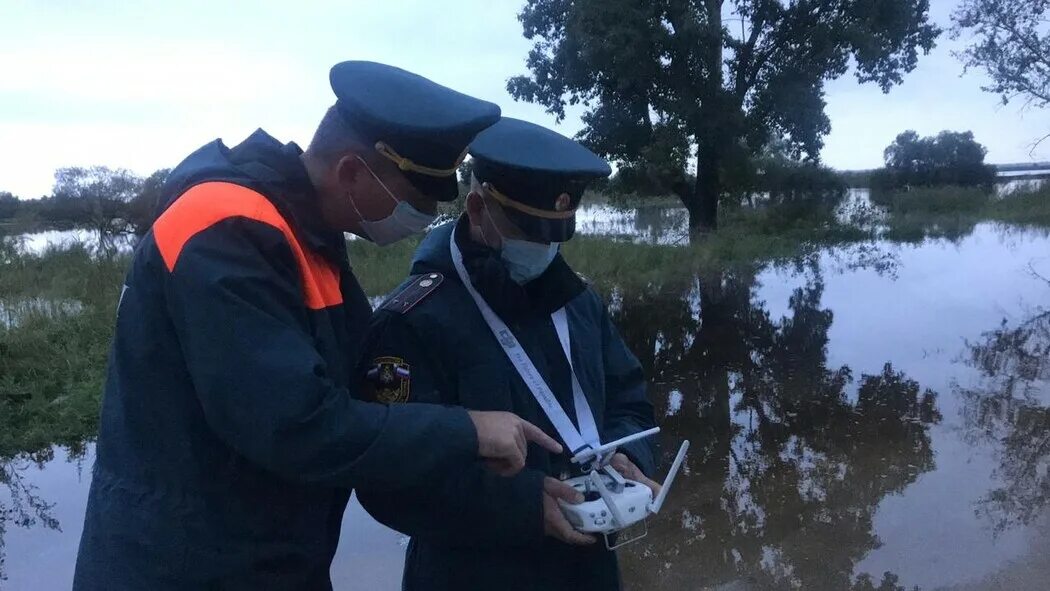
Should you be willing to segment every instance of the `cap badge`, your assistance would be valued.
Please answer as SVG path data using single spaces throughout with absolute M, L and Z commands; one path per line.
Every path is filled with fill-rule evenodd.
M 571 199 L 569 193 L 561 193 L 558 197 L 555 203 L 555 211 L 560 212 L 564 212 L 569 210 L 571 206 Z

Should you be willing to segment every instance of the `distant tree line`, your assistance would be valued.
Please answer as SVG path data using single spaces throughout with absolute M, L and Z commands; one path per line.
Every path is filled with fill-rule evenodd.
M 55 184 L 51 195 L 37 200 L 21 200 L 6 192 L 0 192 L 0 222 L 18 221 L 23 226 L 39 225 L 62 228 L 83 227 L 97 232 L 101 238 L 126 234 L 143 235 L 149 230 L 157 214 L 162 188 L 170 169 L 161 169 L 146 177 L 140 177 L 124 169 L 113 169 L 103 166 L 71 167 L 58 169 L 55 174 Z
M 0 221 L 14 218 L 19 210 L 20 202 L 14 195 L 9 192 L 0 192 Z
M 885 168 L 841 174 L 813 160 L 800 160 L 787 140 L 771 142 L 758 154 L 725 167 L 722 174 L 723 207 L 767 205 L 780 207 L 790 215 L 803 216 L 829 212 L 842 202 L 847 186 L 868 186 L 876 189 L 897 190 L 923 186 L 991 186 L 996 178 L 995 168 L 984 163 L 986 149 L 975 140 L 972 132 L 943 131 L 936 136 L 922 137 L 912 130 L 902 132 L 884 152 Z M 93 166 L 58 168 L 52 195 L 36 200 L 20 200 L 8 192 L 0 192 L 0 224 L 18 220 L 23 226 L 34 225 L 63 228 L 82 227 L 96 231 L 101 238 L 119 235 L 145 235 L 158 213 L 163 185 L 170 169 L 161 169 L 144 178 L 123 169 Z M 675 195 L 695 182 L 695 173 L 657 157 L 651 160 L 622 163 L 612 178 L 595 185 L 596 190 L 617 194 L 633 194 L 641 197 Z M 460 167 L 460 180 L 466 193 L 473 164 L 469 160 Z

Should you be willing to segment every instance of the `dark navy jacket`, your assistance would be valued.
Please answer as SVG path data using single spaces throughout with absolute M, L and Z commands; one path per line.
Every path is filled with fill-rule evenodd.
M 352 399 L 349 388 L 371 310 L 348 264 L 342 233 L 327 231 L 320 223 L 316 198 L 295 144 L 283 145 L 260 130 L 231 150 L 217 140 L 197 150 L 172 172 L 166 186 L 168 204 L 136 251 L 119 306 L 103 401 L 97 451 L 74 587 L 81 590 L 162 589 L 330 589 L 329 569 L 350 488 L 363 482 L 378 490 L 412 485 L 477 458 L 476 433 L 465 410 L 428 405 L 385 406 Z
M 457 468 L 423 486 L 390 492 L 358 487 L 360 501 L 377 520 L 412 537 L 405 566 L 404 587 L 409 590 L 527 589 L 532 590 L 619 589 L 619 575 L 615 554 L 606 550 L 603 542 L 581 549 L 544 537 L 541 494 L 543 477 L 575 475 L 565 455 L 555 457 L 531 444 L 526 469 L 513 478 L 497 477 L 479 464 Z M 362 359 L 375 386 L 374 395 L 381 400 L 454 404 L 474 409 L 513 411 L 557 438 L 556 431 L 499 346 L 452 266 L 448 239 L 456 224 L 448 224 L 432 231 L 417 252 L 410 279 L 376 312 Z M 543 275 L 522 288 L 510 280 L 496 252 L 470 241 L 464 222 L 455 231 L 473 284 L 514 332 L 565 408 L 573 409 L 569 368 L 549 314 L 565 305 L 568 316 L 574 367 L 592 408 L 603 442 L 652 427 L 654 418 L 640 365 L 619 337 L 599 296 L 578 278 L 559 255 Z M 654 449 L 640 441 L 624 450 L 648 475 L 654 470 Z M 419 285 L 428 281 L 440 281 L 422 300 Z M 432 446 L 445 446 L 445 439 L 436 439 Z

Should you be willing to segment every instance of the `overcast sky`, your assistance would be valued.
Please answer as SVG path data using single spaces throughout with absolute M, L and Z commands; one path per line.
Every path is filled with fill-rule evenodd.
M 521 0 L 423 0 L 262 2 L 207 1 L 149 2 L 0 0 L 0 189 L 30 198 L 50 192 L 56 167 L 98 164 L 127 168 L 142 174 L 175 164 L 190 151 L 218 136 L 234 144 L 259 126 L 283 140 L 305 144 L 324 109 L 334 100 L 326 79 L 329 66 L 344 59 L 367 59 L 399 65 L 462 91 L 499 103 L 506 114 L 554 127 L 554 121 L 541 107 L 513 102 L 505 91 L 506 78 L 524 72 L 524 59 L 530 47 L 516 18 Z M 957 44 L 946 38 L 888 96 L 849 77 L 828 84 L 827 97 L 832 127 L 822 158 L 837 169 L 878 167 L 884 147 L 904 128 L 930 134 L 944 129 L 973 130 L 993 162 L 1029 161 L 1029 143 L 1050 131 L 1050 112 L 1020 112 L 1018 105 L 1001 106 L 996 97 L 980 91 L 984 79 L 975 72 L 962 77 L 962 67 L 949 52 Z M 931 0 L 934 20 L 944 25 L 957 0 Z M 554 129 L 571 136 L 580 127 L 578 112 Z M 1050 144 L 1033 154 L 1036 160 L 1050 157 Z

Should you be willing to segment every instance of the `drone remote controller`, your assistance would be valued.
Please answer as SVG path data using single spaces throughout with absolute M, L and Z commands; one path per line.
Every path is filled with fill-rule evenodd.
M 684 441 L 679 450 L 658 495 L 654 500 L 651 488 L 641 482 L 625 479 L 610 465 L 596 462 L 588 474 L 564 480 L 583 494 L 585 500 L 579 504 L 572 504 L 559 500 L 559 504 L 567 520 L 576 530 L 585 533 L 604 534 L 608 548 L 612 549 L 641 538 L 646 534 L 610 546 L 609 535 L 632 526 L 659 512 L 682 465 L 689 446 L 689 441 Z M 601 446 L 613 450 L 624 440 Z M 594 458 L 603 458 L 602 450 L 595 450 Z M 659 429 L 652 429 L 643 436 L 648 436 L 656 433 Z M 638 434 L 629 438 L 633 440 L 639 439 Z

